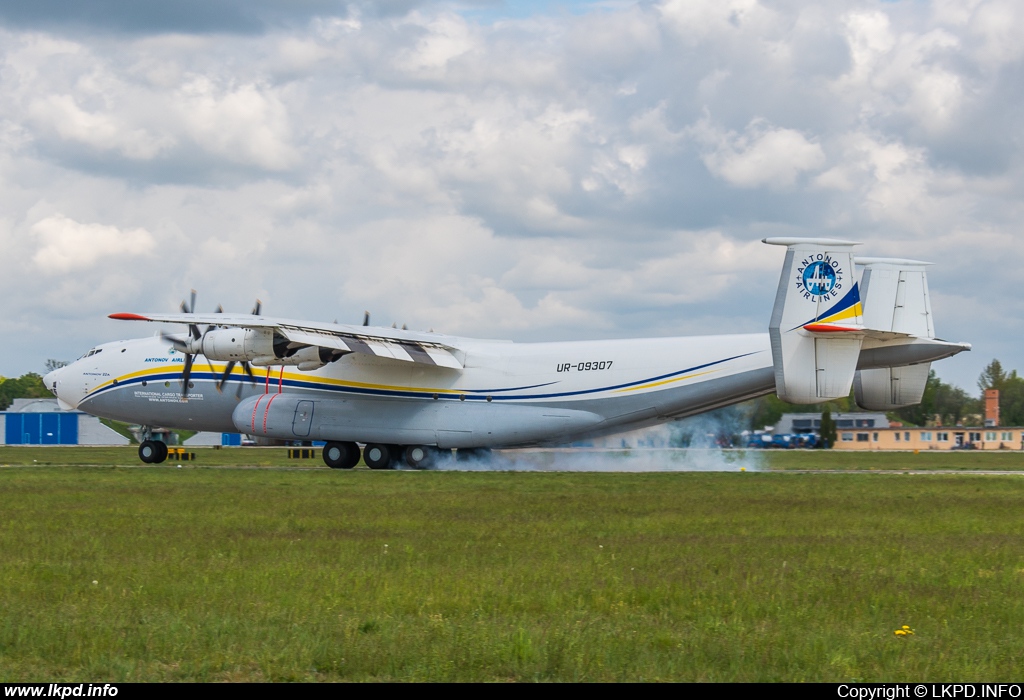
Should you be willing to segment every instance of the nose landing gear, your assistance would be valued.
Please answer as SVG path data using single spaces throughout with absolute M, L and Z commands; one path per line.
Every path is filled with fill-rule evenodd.
M 147 439 L 140 444 L 138 452 L 140 458 L 143 462 L 148 464 L 161 463 L 166 460 L 168 452 L 167 444 L 159 441 Z

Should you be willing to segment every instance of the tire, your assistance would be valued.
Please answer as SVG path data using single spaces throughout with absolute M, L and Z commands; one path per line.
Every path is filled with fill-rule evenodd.
M 358 463 L 360 456 L 359 448 L 355 443 L 349 442 L 328 442 L 324 447 L 322 453 L 323 460 L 327 466 L 333 469 L 351 469 Z
M 166 458 L 166 452 L 161 453 L 160 447 L 161 443 L 151 440 L 145 440 L 140 445 L 138 451 L 139 457 L 142 462 L 148 464 L 157 463 L 161 461 L 160 457 Z
M 414 445 L 406 448 L 404 452 L 404 459 L 406 464 L 410 467 L 416 469 L 427 469 L 436 463 L 438 455 L 437 448 L 426 446 L 420 446 Z
M 371 443 L 366 445 L 363 451 L 363 458 L 367 466 L 372 469 L 390 469 L 394 460 L 393 447 L 386 445 Z
M 155 461 L 156 463 L 160 463 L 164 462 L 167 458 L 168 454 L 168 448 L 167 444 L 161 441 L 153 441 L 157 444 L 158 452 L 157 458 Z

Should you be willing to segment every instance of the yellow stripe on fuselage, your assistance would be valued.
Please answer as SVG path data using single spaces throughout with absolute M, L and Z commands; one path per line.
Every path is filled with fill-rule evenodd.
M 630 392 L 645 389 L 661 386 L 717 372 L 719 370 L 709 370 L 707 371 L 694 373 L 659 381 L 646 383 L 641 385 L 619 389 L 616 393 Z
M 458 395 L 472 392 L 458 389 L 413 387 L 356 382 L 325 377 L 315 377 L 308 374 L 296 374 L 292 372 L 285 372 L 282 379 L 332 386 L 445 395 Z M 167 363 L 122 375 L 98 385 L 91 391 L 90 396 L 115 384 L 148 376 L 171 373 L 181 375 L 185 365 L 176 363 Z M 235 366 L 230 374 L 233 378 L 242 377 L 248 379 L 248 376 L 240 366 Z M 269 379 L 271 386 L 281 377 L 279 370 L 270 372 Z M 255 376 L 255 383 L 259 384 L 267 382 L 267 374 L 260 373 Z M 194 366 L 193 371 L 208 371 L 210 366 Z M 222 369 L 214 367 L 214 374 L 222 374 Z

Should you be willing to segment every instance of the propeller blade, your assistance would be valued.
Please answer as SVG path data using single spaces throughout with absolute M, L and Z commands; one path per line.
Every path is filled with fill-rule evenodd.
M 185 354 L 185 360 L 182 378 L 182 397 L 185 398 L 188 392 L 190 378 L 194 355 L 190 354 Z
M 250 314 L 254 316 L 259 316 L 261 312 L 262 306 L 261 300 L 257 299 L 253 308 Z
M 186 343 L 175 337 L 168 335 L 161 331 L 160 338 L 173 346 L 175 350 L 183 353 L 187 353 L 188 347 Z
M 195 324 L 189 324 L 189 329 L 192 336 L 195 340 L 201 340 L 202 336 L 197 325 Z
M 220 392 L 225 384 L 233 369 L 236 363 L 235 361 L 229 361 L 226 366 L 224 371 L 217 385 L 217 390 Z
M 189 313 L 194 313 L 196 309 L 196 298 L 197 294 L 195 289 L 192 289 L 190 296 L 190 309 Z
M 185 301 L 183 300 L 180 304 L 179 309 L 180 307 L 181 312 L 186 314 L 190 312 L 187 305 Z
M 369 326 L 370 318 L 370 312 L 368 311 L 364 311 L 364 315 L 363 326 Z
M 248 362 L 246 361 L 242 361 L 241 365 L 243 369 L 248 376 L 251 383 L 255 384 L 256 380 L 255 376 Z M 240 398 L 242 387 L 242 382 L 239 382 L 236 388 L 236 398 Z
M 216 307 L 215 313 L 221 314 L 225 312 L 221 304 L 218 304 L 217 309 Z

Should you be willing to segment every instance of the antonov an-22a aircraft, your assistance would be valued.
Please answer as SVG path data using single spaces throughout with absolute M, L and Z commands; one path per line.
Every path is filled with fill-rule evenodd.
M 322 457 L 330 468 L 352 468 L 362 457 L 370 468 L 427 467 L 443 452 L 475 453 L 483 450 L 560 444 L 642 428 L 776 392 L 786 402 L 812 404 L 849 395 L 852 384 L 858 405 L 868 410 L 890 410 L 920 402 L 932 362 L 971 348 L 969 344 L 936 340 L 923 261 L 853 257 L 854 242 L 824 239 L 770 238 L 763 242 L 788 248 L 767 334 L 536 343 L 481 340 L 396 329 L 287 320 L 261 316 L 258 304 L 251 315 L 197 314 L 182 302 L 183 314 L 114 313 L 111 318 L 187 326 L 188 333 L 113 342 L 98 346 L 73 363 L 46 375 L 45 381 L 65 407 L 145 426 L 247 434 L 259 438 L 326 441 Z M 162 462 L 168 449 L 148 433 L 138 451 L 144 463 Z

